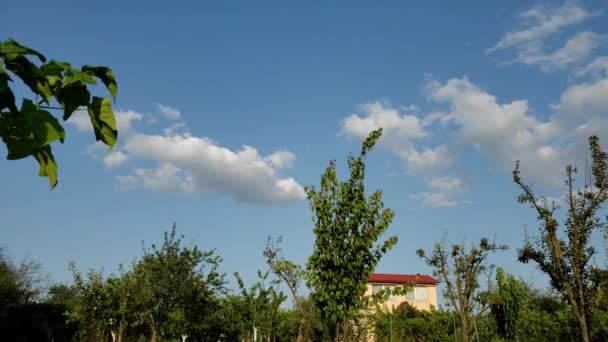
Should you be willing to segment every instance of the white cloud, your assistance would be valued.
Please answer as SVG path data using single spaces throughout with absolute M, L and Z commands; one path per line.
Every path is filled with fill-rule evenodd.
M 292 164 L 296 156 L 286 151 L 278 151 L 266 157 L 260 156 L 255 148 L 245 145 L 241 150 L 235 151 L 222 147 L 207 138 L 194 137 L 188 134 L 156 135 L 136 134 L 128 139 L 125 146 L 126 151 L 134 158 L 156 161 L 160 165 L 153 169 L 137 169 L 134 174 L 146 188 L 158 191 L 187 192 L 214 191 L 228 194 L 241 201 L 260 203 L 278 203 L 305 199 L 305 193 L 302 186 L 292 178 L 281 178 L 278 174 L 279 170 Z
M 429 185 L 434 189 L 438 190 L 438 191 L 450 193 L 457 192 L 463 189 L 464 183 L 462 179 L 455 177 L 435 177 L 428 180 Z
M 363 115 L 352 114 L 343 121 L 343 132 L 363 140 L 372 130 L 383 127 L 383 139 L 399 141 L 416 139 L 424 137 L 427 134 L 422 127 L 418 118 L 413 115 L 401 115 L 398 110 L 385 105 L 379 102 L 374 102 L 358 106 L 363 113 Z
M 166 106 L 161 104 L 157 104 L 160 113 L 166 118 L 172 120 L 177 120 L 181 118 L 181 112 L 175 108 L 174 107 Z
M 560 102 L 554 107 L 560 112 L 580 116 L 584 116 L 588 117 L 592 115 L 603 114 L 608 114 L 608 78 L 604 78 L 587 83 L 579 84 L 571 86 L 564 91 L 560 98 Z
M 515 46 L 532 42 L 537 42 L 542 39 L 561 30 L 566 27 L 583 21 L 594 14 L 572 2 L 566 2 L 563 6 L 554 8 L 536 6 L 522 13 L 520 17 L 522 24 L 520 28 L 505 34 L 493 47 L 486 50 L 489 53 Z
M 537 65 L 544 71 L 563 68 L 579 64 L 590 57 L 593 50 L 606 40 L 599 34 L 588 31 L 580 32 L 571 37 L 560 47 L 551 52 L 547 52 L 547 46 L 549 36 L 556 35 L 569 26 L 579 23 L 597 14 L 590 12 L 574 2 L 568 2 L 560 7 L 546 7 L 538 6 L 524 12 L 520 16 L 520 24 L 518 28 L 505 34 L 493 47 L 487 49 L 485 53 L 491 53 L 505 49 L 514 49 L 517 53 L 517 57 L 510 63 L 517 62 L 530 65 Z
M 449 164 L 450 160 L 449 149 L 444 145 L 433 147 L 425 147 L 420 149 L 415 146 L 414 142 L 430 135 L 423 127 L 421 120 L 416 115 L 401 114 L 399 110 L 379 102 L 372 102 L 359 106 L 362 114 L 352 114 L 343 120 L 341 132 L 352 137 L 363 139 L 374 129 L 383 128 L 383 135 L 379 143 L 401 159 L 408 170 L 413 173 L 420 173 L 435 169 Z
M 288 168 L 292 167 L 297 157 L 292 153 L 288 151 L 277 151 L 266 157 L 264 159 L 272 165 L 276 169 Z
M 141 182 L 145 188 L 152 190 L 161 192 L 184 193 L 192 193 L 200 189 L 199 188 L 190 173 L 174 165 L 174 164 L 164 162 L 155 168 L 143 169 L 135 169 L 135 175 Z
M 449 194 L 438 192 L 421 192 L 423 193 L 414 194 L 412 197 L 413 199 L 421 201 L 422 206 L 426 207 L 437 208 L 448 207 L 452 207 L 460 204 L 460 202 L 451 198 Z
M 458 139 L 460 143 L 472 145 L 487 156 L 492 165 L 502 170 L 512 170 L 515 160 L 522 160 L 522 169 L 534 181 L 556 184 L 562 182 L 559 174 L 548 174 L 547 170 L 561 170 L 563 163 L 561 155 L 564 151 L 561 146 L 552 144 L 560 130 L 553 122 L 539 122 L 530 111 L 526 100 L 518 100 L 503 104 L 498 103 L 496 97 L 484 91 L 464 77 L 449 80 L 443 83 L 430 79 L 427 86 L 432 101 L 448 103 L 450 107 L 449 117 L 451 121 L 457 128 Z
M 103 164 L 108 168 L 114 168 L 119 166 L 125 163 L 128 159 L 128 157 L 124 152 L 120 151 L 112 151 L 106 155 L 103 159 Z
M 411 196 L 413 199 L 421 201 L 422 206 L 435 208 L 444 207 L 450 207 L 458 205 L 462 203 L 462 201 L 453 198 L 465 190 L 465 183 L 461 178 L 452 176 L 441 176 L 439 177 L 434 177 L 425 179 L 425 183 L 429 186 L 432 191 L 418 193 Z

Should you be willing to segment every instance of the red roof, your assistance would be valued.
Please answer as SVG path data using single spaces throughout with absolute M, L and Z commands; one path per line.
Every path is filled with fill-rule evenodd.
M 382 274 L 374 273 L 368 278 L 368 283 L 384 283 L 399 284 L 403 284 L 411 282 L 415 282 L 418 284 L 431 285 L 435 285 L 439 283 L 439 281 L 430 276 L 417 274 L 416 275 L 402 274 Z

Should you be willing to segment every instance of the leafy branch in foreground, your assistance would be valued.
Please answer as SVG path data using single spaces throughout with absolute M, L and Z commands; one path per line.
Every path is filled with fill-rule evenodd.
M 102 81 L 115 101 L 118 88 L 113 72 L 109 67 L 84 65 L 79 70 L 72 67 L 70 63 L 53 60 L 47 61 L 44 55 L 11 39 L 0 43 L 0 135 L 8 150 L 7 159 L 14 160 L 32 156 L 37 160 L 40 166 L 39 175 L 48 177 L 51 188 L 56 187 L 58 180 L 57 167 L 50 144 L 58 140 L 63 143 L 67 134 L 57 118 L 45 109 L 63 109 L 63 121 L 70 119 L 74 112 L 85 106 L 97 141 L 101 141 L 112 148 L 116 143 L 118 133 L 115 118 L 110 99 L 91 95 L 89 87 L 97 84 L 96 78 Z M 32 91 L 35 98 L 24 97 L 20 109 L 17 105 L 15 93 L 10 87 L 14 77 L 18 78 Z M 30 56 L 37 58 L 41 64 L 37 65 L 28 58 Z M 58 108 L 51 105 L 60 104 Z

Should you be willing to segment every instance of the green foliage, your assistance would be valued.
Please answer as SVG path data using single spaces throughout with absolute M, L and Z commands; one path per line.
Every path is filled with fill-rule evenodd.
M 69 63 L 52 60 L 47 63 L 44 55 L 13 40 L 0 42 L 0 136 L 6 145 L 8 152 L 7 159 L 12 160 L 33 156 L 40 165 L 39 176 L 48 177 L 52 189 L 58 182 L 57 167 L 50 145 L 57 140 L 63 143 L 65 139 L 65 131 L 57 119 L 45 109 L 56 109 L 51 104 L 58 103 L 63 111 L 63 120 L 68 120 L 77 108 L 87 107 L 97 140 L 103 142 L 111 148 L 115 145 L 118 133 L 110 99 L 92 96 L 88 88 L 97 84 L 95 78 L 100 79 L 115 100 L 118 88 L 113 71 L 107 67 L 93 66 L 84 66 L 79 70 L 72 67 Z M 14 76 L 20 79 L 32 92 L 36 99 L 24 98 L 20 110 L 15 104 L 16 97 L 10 86 Z M 40 66 L 34 63 L 26 56 L 35 56 L 40 62 Z
M 225 291 L 225 285 L 224 276 L 217 271 L 221 258 L 215 255 L 215 251 L 202 251 L 195 247 L 181 247 L 181 238 L 176 237 L 175 224 L 170 232 L 165 232 L 163 244 L 159 247 L 152 245 L 151 249 L 145 251 L 142 260 L 135 264 L 132 273 L 136 280 L 139 289 L 137 296 L 139 320 L 147 324 L 155 341 L 163 337 L 178 338 L 182 335 L 194 336 L 206 332 L 212 323 L 206 320 L 217 306 L 215 297 Z
M 524 263 L 534 262 L 542 272 L 549 276 L 552 287 L 559 292 L 569 304 L 579 325 L 579 331 L 584 342 L 592 340 L 590 322 L 601 300 L 607 296 L 608 282 L 608 271 L 590 262 L 596 253 L 591 241 L 592 235 L 608 225 L 606 219 L 597 213 L 608 198 L 608 154 L 602 151 L 597 137 L 592 135 L 589 139 L 590 151 L 592 161 L 590 182 L 584 184 L 584 188 L 576 191 L 575 176 L 577 169 L 572 166 L 566 166 L 567 210 L 563 232 L 559 231 L 559 223 L 555 216 L 557 206 L 536 195 L 532 186 L 522 181 L 518 161 L 513 172 L 513 179 L 523 192 L 518 198 L 520 203 L 527 203 L 537 212 L 539 224 L 538 236 L 534 239 L 526 238 L 524 245 L 518 252 L 520 261 Z
M 415 341 L 449 341 L 454 330 L 452 313 L 438 311 L 434 309 L 430 311 L 421 311 L 408 304 L 399 308 L 395 308 L 391 311 L 378 311 L 375 315 L 375 331 L 376 342 L 402 341 L 406 342 Z
M 483 273 L 491 272 L 492 266 L 487 264 L 487 260 L 490 254 L 497 251 L 506 250 L 507 246 L 491 242 L 486 238 L 481 238 L 478 245 L 474 244 L 467 250 L 465 243 L 452 245 L 449 251 L 443 243 L 436 243 L 433 250 L 429 256 L 422 248 L 417 251 L 418 256 L 433 268 L 433 275 L 444 284 L 444 296 L 449 306 L 453 308 L 460 324 L 460 333 L 461 341 L 465 342 L 469 340 L 474 331 L 474 314 L 483 311 L 482 305 L 487 301 L 483 298 L 485 292 L 479 292 L 480 285 L 479 278 Z
M 261 340 L 275 338 L 278 330 L 280 315 L 280 307 L 287 297 L 278 289 L 279 280 L 269 280 L 269 272 L 264 273 L 258 271 L 258 280 L 248 290 L 241 278 L 236 272 L 235 275 L 240 291 L 240 299 L 241 305 L 239 321 L 241 322 L 241 336 L 249 339 L 253 339 L 253 327 L 257 330 L 258 339 Z
M 372 132 L 363 143 L 359 157 L 349 156 L 348 163 L 350 171 L 350 178 L 342 182 L 337 177 L 335 161 L 331 161 L 325 172 L 321 177 L 320 185 L 318 190 L 313 186 L 307 188 L 307 196 L 313 213 L 314 233 L 316 237 L 313 253 L 309 258 L 307 265 L 309 279 L 306 284 L 313 290 L 311 298 L 319 309 L 322 319 L 336 340 L 344 322 L 357 318 L 366 304 L 363 298 L 366 288 L 365 283 L 382 256 L 396 244 L 398 238 L 393 236 L 377 246 L 376 242 L 388 228 L 394 216 L 393 210 L 383 208 L 382 193 L 379 189 L 368 198 L 366 197 L 364 180 L 365 176 L 365 157 L 381 136 L 382 129 L 378 129 Z
M 490 306 L 492 314 L 496 320 L 498 333 L 502 338 L 511 340 L 516 338 L 518 323 L 520 321 L 526 298 L 527 292 L 522 282 L 511 275 L 505 273 L 502 268 L 498 268 L 496 274 L 497 291 L 493 293 Z

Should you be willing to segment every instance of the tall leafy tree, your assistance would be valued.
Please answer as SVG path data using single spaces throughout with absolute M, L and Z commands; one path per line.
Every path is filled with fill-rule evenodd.
M 490 306 L 491 312 L 496 321 L 498 333 L 501 337 L 508 340 L 512 340 L 516 339 L 517 335 L 518 324 L 522 317 L 528 292 L 523 283 L 511 275 L 505 273 L 502 268 L 498 268 L 496 274 L 496 284 L 497 288 L 492 295 Z
M 170 232 L 165 232 L 163 244 L 159 247 L 154 245 L 149 249 L 144 250 L 144 257 L 134 266 L 133 273 L 140 288 L 137 300 L 139 307 L 138 313 L 141 321 L 145 321 L 151 331 L 151 342 L 157 342 L 163 337 L 186 339 L 193 334 L 202 334 L 201 329 L 206 328 L 204 319 L 215 309 L 215 297 L 225 290 L 224 275 L 219 273 L 218 268 L 221 258 L 212 251 L 201 251 L 196 246 L 190 247 L 181 246 L 181 237 L 176 236 L 175 224 Z
M 0 42 L 0 136 L 6 145 L 8 152 L 7 159 L 12 160 L 33 156 L 40 165 L 39 175 L 48 177 L 51 187 L 55 187 L 58 181 L 57 166 L 50 145 L 56 141 L 64 142 L 66 134 L 58 119 L 47 110 L 58 109 L 63 110 L 63 121 L 68 120 L 78 108 L 86 107 L 97 140 L 103 142 L 111 148 L 115 145 L 118 133 L 110 99 L 91 95 L 89 87 L 97 84 L 96 77 L 105 85 L 115 100 L 118 88 L 112 69 L 107 67 L 86 65 L 77 70 L 68 63 L 54 60 L 47 61 L 44 55 L 11 39 Z M 29 97 L 24 97 L 20 109 L 17 105 L 15 95 L 11 85 L 15 78 L 20 79 L 33 94 Z M 39 60 L 39 66 L 27 57 L 32 56 Z
M 319 188 L 307 187 L 307 195 L 313 215 L 314 233 L 316 237 L 313 252 L 307 262 L 308 278 L 307 284 L 312 290 L 311 298 L 319 309 L 322 318 L 334 339 L 339 342 L 341 333 L 346 329 L 345 323 L 359 317 L 361 309 L 365 306 L 364 294 L 366 290 L 366 281 L 383 255 L 397 243 L 397 237 L 393 236 L 381 243 L 376 243 L 381 235 L 386 232 L 394 216 L 394 211 L 385 208 L 382 199 L 382 191 L 378 190 L 367 197 L 365 190 L 365 158 L 381 136 L 383 130 L 379 129 L 372 132 L 363 142 L 360 155 L 356 157 L 349 155 L 348 162 L 351 177 L 343 182 L 338 179 L 335 161 L 331 161 L 321 177 Z
M 486 238 L 481 238 L 478 244 L 472 244 L 468 249 L 465 243 L 451 245 L 451 249 L 447 249 L 444 243 L 436 243 L 430 254 L 419 248 L 417 255 L 433 268 L 433 275 L 444 284 L 444 296 L 448 303 L 454 310 L 460 325 L 460 336 L 462 342 L 468 342 L 473 334 L 475 328 L 473 320 L 473 315 L 483 302 L 480 297 L 484 293 L 480 292 L 480 276 L 490 270 L 492 266 L 488 264 L 488 256 L 495 251 L 506 250 L 507 246 L 501 245 L 491 242 Z
M 592 259 L 596 252 L 591 240 L 593 233 L 598 232 L 607 224 L 606 218 L 598 213 L 608 198 L 608 154 L 601 149 L 598 137 L 590 136 L 589 141 L 592 162 L 591 167 L 591 179 L 585 183 L 582 189 L 577 190 L 575 179 L 577 168 L 570 165 L 566 167 L 566 209 L 565 218 L 561 230 L 556 214 L 557 205 L 537 195 L 532 186 L 522 180 L 518 161 L 513 172 L 513 179 L 522 191 L 518 198 L 519 202 L 529 204 L 537 214 L 539 224 L 538 235 L 533 238 L 526 238 L 524 245 L 518 252 L 520 261 L 524 263 L 534 262 L 542 272 L 549 276 L 552 287 L 556 289 L 569 304 L 578 323 L 582 340 L 586 342 L 592 340 L 590 323 L 593 315 L 601 301 L 607 295 L 608 279 L 608 271 L 599 266 L 593 264 Z

